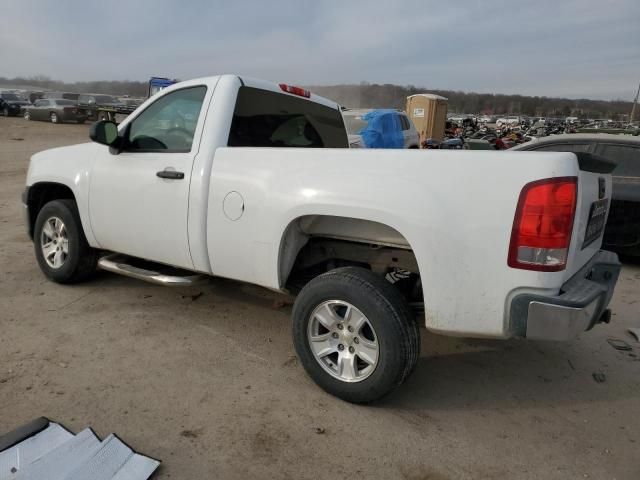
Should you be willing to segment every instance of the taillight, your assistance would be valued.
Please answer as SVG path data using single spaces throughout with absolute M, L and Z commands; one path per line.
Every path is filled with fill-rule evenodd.
M 577 194 L 577 177 L 559 177 L 528 183 L 523 189 L 520 195 L 514 220 L 508 257 L 508 266 L 515 268 L 539 271 L 560 271 L 565 268 L 572 234 Z
M 306 98 L 310 98 L 311 93 L 307 90 L 300 87 L 288 85 L 283 83 L 282 83 L 278 85 L 281 87 L 279 88 L 285 92 L 296 95 L 301 96 Z

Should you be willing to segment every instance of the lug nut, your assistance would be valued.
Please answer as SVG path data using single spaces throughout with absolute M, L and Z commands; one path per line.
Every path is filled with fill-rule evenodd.
M 339 323 L 337 326 L 338 329 L 342 330 L 343 328 L 343 324 Z
M 353 332 L 354 330 L 352 326 L 348 326 L 348 330 L 349 332 Z
M 342 351 L 344 350 L 344 346 L 343 344 L 339 344 L 338 346 L 338 350 Z
M 359 344 L 359 338 L 357 337 L 355 338 L 353 339 L 355 340 L 353 340 L 355 344 Z
M 338 333 L 334 332 L 332 335 L 333 338 L 335 339 L 339 337 Z
M 355 348 L 352 346 L 349 347 L 349 352 L 353 354 L 355 352 Z

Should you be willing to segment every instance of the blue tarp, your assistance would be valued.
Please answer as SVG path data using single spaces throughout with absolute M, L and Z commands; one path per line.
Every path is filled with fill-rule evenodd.
M 362 116 L 362 120 L 367 121 L 367 126 L 359 132 L 366 147 L 371 148 L 399 149 L 404 148 L 404 143 L 400 119 L 397 111 L 389 109 L 378 109 L 370 112 Z

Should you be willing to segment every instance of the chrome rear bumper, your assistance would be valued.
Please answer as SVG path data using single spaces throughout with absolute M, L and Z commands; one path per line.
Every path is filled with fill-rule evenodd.
M 616 254 L 608 251 L 600 251 L 586 265 L 561 287 L 560 293 L 555 296 L 548 296 L 532 294 L 522 294 L 514 298 L 511 308 L 511 327 L 514 334 L 532 339 L 561 341 L 573 339 L 582 332 L 588 330 L 601 321 L 608 322 L 610 314 L 607 308 L 612 296 L 619 274 L 621 265 Z

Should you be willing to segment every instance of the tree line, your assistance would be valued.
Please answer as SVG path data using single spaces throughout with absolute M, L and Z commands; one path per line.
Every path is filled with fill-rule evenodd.
M 575 116 L 587 118 L 611 118 L 617 120 L 624 120 L 623 116 L 628 116 L 632 107 L 632 102 L 617 100 L 612 101 L 581 99 L 553 98 L 542 96 L 531 96 L 468 92 L 420 88 L 413 86 L 402 86 L 390 84 L 376 84 L 362 83 L 358 85 L 348 84 L 329 86 L 314 86 L 310 88 L 313 92 L 331 99 L 345 106 L 355 108 L 391 108 L 404 109 L 407 96 L 422 93 L 433 93 L 448 98 L 448 108 L 449 112 L 496 115 L 559 116 Z
M 148 92 L 148 82 L 132 81 L 127 80 L 121 81 L 110 81 L 64 82 L 52 79 L 46 76 L 36 76 L 34 77 L 24 77 L 8 78 L 0 77 L 0 86 L 9 86 L 12 88 L 21 88 L 35 90 L 41 89 L 46 90 L 61 91 L 79 93 L 99 93 L 120 96 L 128 95 L 134 97 L 146 97 Z
M 448 98 L 448 110 L 452 112 L 495 115 L 561 116 L 575 116 L 587 118 L 611 118 L 617 120 L 624 120 L 631 110 L 632 102 L 617 100 L 612 101 L 581 99 L 556 98 L 541 96 L 512 95 L 427 89 L 410 85 L 404 86 L 389 84 L 372 84 L 364 82 L 360 84 L 347 84 L 328 86 L 314 86 L 308 87 L 315 93 L 331 99 L 345 106 L 355 108 L 391 108 L 404 109 L 407 95 L 429 92 Z M 16 88 L 23 88 L 65 91 L 83 93 L 100 93 L 123 96 L 146 97 L 148 86 L 147 82 L 123 80 L 118 81 L 63 82 L 44 76 L 31 77 L 0 78 L 0 84 Z

